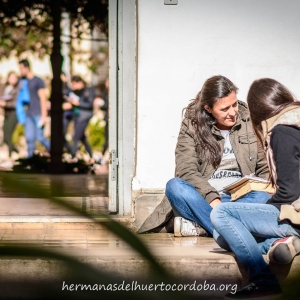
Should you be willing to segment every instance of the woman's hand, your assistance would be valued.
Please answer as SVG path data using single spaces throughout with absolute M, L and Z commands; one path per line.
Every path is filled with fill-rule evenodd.
M 222 203 L 220 199 L 218 198 L 216 198 L 210 202 L 210 206 L 213 208 Z
M 0 107 L 5 107 L 6 105 L 6 101 L 2 100 L 0 100 Z

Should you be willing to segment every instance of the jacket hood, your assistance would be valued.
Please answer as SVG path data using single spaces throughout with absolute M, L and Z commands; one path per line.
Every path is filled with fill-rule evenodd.
M 238 113 L 239 111 L 240 118 L 244 121 L 248 121 L 250 120 L 250 116 L 248 108 L 248 105 L 244 102 L 240 100 L 238 100 L 239 106 Z
M 295 126 L 299 128 L 300 130 L 300 107 L 298 106 L 290 106 L 281 111 L 279 114 L 262 122 L 263 135 L 266 139 L 266 137 L 276 125 L 286 125 Z

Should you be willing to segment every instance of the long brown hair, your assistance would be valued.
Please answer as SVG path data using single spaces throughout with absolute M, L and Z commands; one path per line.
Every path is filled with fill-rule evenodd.
M 186 110 L 186 115 L 188 119 L 190 119 L 195 130 L 196 144 L 196 149 L 197 153 L 204 152 L 207 157 L 214 168 L 218 167 L 222 158 L 222 151 L 220 146 L 216 139 L 211 132 L 211 128 L 216 122 L 215 118 L 203 108 L 206 106 L 213 108 L 214 104 L 221 98 L 227 97 L 230 93 L 234 92 L 237 93 L 238 89 L 229 79 L 220 75 L 218 76 L 214 76 L 206 80 L 196 97 L 188 106 Z
M 12 87 L 16 88 L 18 86 L 19 82 L 19 78 L 18 74 L 14 71 L 10 71 L 7 76 L 6 82 L 5 85 L 10 85 L 9 81 L 9 77 L 13 74 L 15 74 L 17 78 L 17 80 L 14 86 Z
M 263 78 L 254 81 L 250 87 L 247 97 L 247 101 L 251 119 L 254 129 L 259 139 L 262 144 L 261 132 L 262 134 L 262 127 L 261 125 L 262 121 L 266 120 L 278 114 L 284 109 L 289 106 L 294 105 L 300 106 L 300 102 L 298 102 L 288 88 L 287 88 L 276 80 L 269 78 Z
M 262 121 L 266 120 L 280 113 L 284 109 L 291 105 L 300 106 L 300 104 L 289 90 L 289 89 L 277 81 L 273 79 L 269 78 L 263 78 L 254 81 L 250 87 L 247 97 L 248 107 L 250 112 L 250 116 L 253 126 L 255 132 L 263 148 L 264 144 L 262 133 L 262 127 L 261 125 Z M 270 172 L 269 180 L 270 180 L 273 186 L 275 186 L 275 180 L 272 175 L 272 172 Z

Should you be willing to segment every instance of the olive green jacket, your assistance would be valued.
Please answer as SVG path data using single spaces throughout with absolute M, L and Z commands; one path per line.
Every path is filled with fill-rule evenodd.
M 208 182 L 209 178 L 212 176 L 216 169 L 212 165 L 204 154 L 200 154 L 196 152 L 195 131 L 190 119 L 185 117 L 182 122 L 175 151 L 176 163 L 175 177 L 179 177 L 193 185 L 197 190 L 206 200 L 209 203 L 216 198 L 220 197 L 217 191 Z M 234 153 L 243 176 L 253 174 L 259 177 L 268 178 L 269 173 L 265 155 L 262 148 L 258 142 L 251 123 L 247 106 L 244 102 L 239 101 L 239 115 L 236 123 L 230 131 L 230 139 Z M 137 233 L 148 232 L 155 228 L 158 230 L 166 224 L 173 215 L 171 206 L 166 197 L 163 200 L 154 211 L 145 221 Z M 213 125 L 211 131 L 221 146 L 222 152 L 224 147 L 224 139 L 217 127 Z

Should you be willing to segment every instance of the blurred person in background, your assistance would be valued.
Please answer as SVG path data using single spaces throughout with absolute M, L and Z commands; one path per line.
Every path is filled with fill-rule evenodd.
M 78 149 L 78 142 L 81 141 L 90 157 L 92 159 L 92 150 L 90 145 L 87 140 L 85 133 L 86 128 L 89 122 L 93 115 L 93 104 L 95 97 L 95 92 L 93 88 L 87 87 L 85 81 L 79 76 L 73 76 L 71 79 L 71 88 L 72 90 L 66 98 L 67 102 L 63 104 L 63 110 L 72 109 L 74 121 L 74 129 L 73 146 L 71 146 L 71 153 L 73 158 L 75 157 Z
M 71 147 L 67 141 L 65 136 L 66 136 L 69 125 L 73 119 L 73 109 L 72 105 L 70 105 L 67 99 L 69 98 L 67 98 L 71 92 L 72 91 L 68 83 L 68 78 L 66 74 L 67 73 L 61 72 L 62 90 L 63 95 L 64 99 L 63 108 L 63 134 L 65 141 L 64 147 L 65 147 L 67 151 L 71 153 L 72 151 Z M 67 103 L 67 105 L 64 104 Z
M 22 78 L 27 79 L 27 87 L 29 95 L 29 99 L 28 108 L 26 111 L 25 124 L 25 133 L 27 145 L 28 154 L 28 158 L 32 157 L 34 153 L 35 149 L 35 140 L 39 141 L 46 149 L 50 153 L 50 142 L 44 135 L 44 127 L 46 122 L 47 116 L 47 100 L 45 90 L 45 85 L 42 79 L 34 75 L 31 70 L 28 60 L 24 59 L 19 62 L 20 73 Z M 22 97 L 18 97 L 19 103 L 23 103 Z
M 16 72 L 12 71 L 8 74 L 6 83 L 0 87 L 0 107 L 4 108 L 4 114 L 5 116 L 3 128 L 4 139 L 3 137 L 4 142 L 8 145 L 8 152 L 10 158 L 14 150 L 18 154 L 18 151 L 13 143 L 12 138 L 13 133 L 18 122 L 16 114 L 16 101 L 19 89 L 18 86 L 19 78 Z
M 104 112 L 104 116 L 103 119 L 105 122 L 105 142 L 101 151 L 103 157 L 108 148 L 109 139 L 108 124 L 108 115 L 109 101 L 108 96 L 109 98 L 109 78 L 107 77 L 104 84 L 105 85 L 105 89 L 102 95 L 102 97 L 96 97 L 94 103 L 94 105 L 98 107 Z M 103 163 L 103 158 L 101 158 L 101 159 Z

